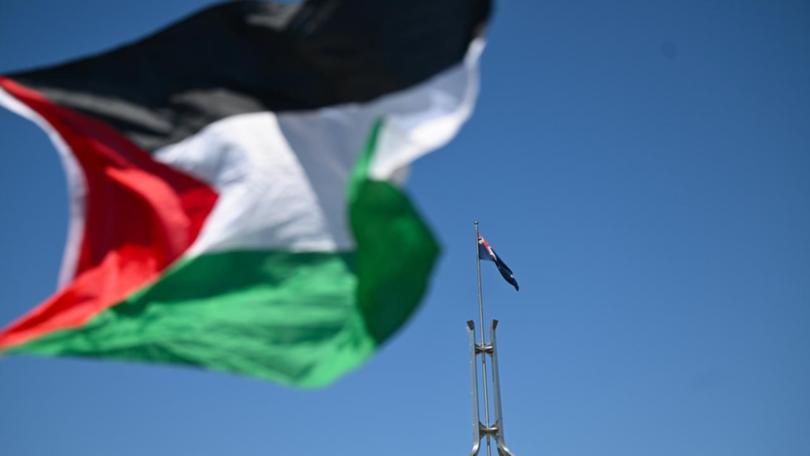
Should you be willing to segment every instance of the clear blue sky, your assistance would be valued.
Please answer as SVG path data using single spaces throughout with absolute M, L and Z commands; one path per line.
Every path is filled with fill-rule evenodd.
M 490 313 L 502 321 L 499 336 L 507 439 L 517 455 L 806 456 L 810 453 L 810 4 L 806 1 L 500 1 L 493 21 L 483 67 L 483 89 L 475 115 L 453 143 L 417 163 L 408 187 L 444 244 L 444 253 L 429 296 L 415 319 L 367 365 L 325 390 L 297 391 L 246 378 L 179 368 L 84 360 L 11 357 L 0 360 L 0 452 L 4 455 L 357 455 L 466 454 L 470 446 L 468 371 L 465 320 L 475 317 L 472 220 L 479 217 L 484 233 L 516 273 L 523 289 L 515 294 L 486 263 L 485 292 Z M 34 124 L 0 111 L 0 200 L 4 214 L 0 228 L 0 325 L 11 320 L 53 292 L 66 230 L 67 204 L 64 178 L 55 150 Z M 210 3 L 200 0 L 131 2 L 2 0 L 0 4 L 0 73 L 69 59 L 128 41 Z

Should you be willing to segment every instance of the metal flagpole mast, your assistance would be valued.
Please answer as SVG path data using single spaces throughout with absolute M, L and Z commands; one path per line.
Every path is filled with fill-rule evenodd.
M 480 344 L 476 343 L 474 323 L 471 319 L 467 323 L 467 327 L 470 350 L 471 385 L 473 440 L 471 456 L 477 456 L 480 450 L 481 438 L 485 436 L 487 444 L 487 456 L 491 456 L 491 438 L 494 437 L 499 456 L 514 456 L 506 445 L 503 430 L 503 419 L 497 357 L 497 351 L 495 345 L 495 333 L 498 321 L 493 319 L 490 331 L 490 343 L 486 343 L 484 328 L 484 311 L 479 249 L 480 236 L 477 220 L 474 224 L 475 233 L 477 293 L 479 308 Z M 490 378 L 488 374 L 486 356 L 490 356 L 492 363 L 492 384 L 494 395 L 494 404 L 495 422 L 490 421 L 489 392 L 489 386 Z M 483 389 L 482 394 L 484 405 L 484 423 L 481 422 L 478 391 L 479 383 L 478 373 L 479 355 L 482 372 L 481 385 Z
M 479 230 L 479 221 L 474 221 L 475 241 L 476 276 L 477 280 L 477 293 L 479 308 L 479 319 L 480 347 L 485 347 L 484 318 L 484 311 L 482 285 L 479 250 L 479 241 L 480 237 Z M 490 423 L 489 410 L 488 384 L 488 377 L 486 360 L 486 356 L 481 356 L 481 361 L 483 380 L 483 386 L 484 414 L 487 425 Z M 487 452 L 487 456 L 491 456 L 491 446 L 489 433 L 486 434 Z

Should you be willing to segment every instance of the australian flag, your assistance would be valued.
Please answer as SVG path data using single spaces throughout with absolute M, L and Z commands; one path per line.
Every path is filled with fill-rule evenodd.
M 493 261 L 496 265 L 498 270 L 504 279 L 513 286 L 515 290 L 519 290 L 519 285 L 511 270 L 500 258 L 485 239 L 479 235 L 478 240 L 478 251 L 479 259 Z

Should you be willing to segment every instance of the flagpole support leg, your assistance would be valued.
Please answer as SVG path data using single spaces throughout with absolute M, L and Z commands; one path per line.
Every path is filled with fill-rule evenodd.
M 471 456 L 477 456 L 481 448 L 481 440 L 485 438 L 491 438 L 495 440 L 498 456 L 515 456 L 508 447 L 505 440 L 503 428 L 503 419 L 496 345 L 495 330 L 498 324 L 498 320 L 492 320 L 490 331 L 490 342 L 486 344 L 480 344 L 475 341 L 475 323 L 471 320 L 467 322 L 470 356 L 473 440 Z M 491 367 L 491 380 L 494 402 L 494 422 L 482 422 L 479 406 L 479 389 L 478 364 L 486 357 L 490 357 Z M 482 380 L 485 384 L 490 382 L 485 373 Z M 488 416 L 488 412 L 483 415 Z
M 479 395 L 478 388 L 478 378 L 477 369 L 478 361 L 477 357 L 478 353 L 478 345 L 475 340 L 475 328 L 473 320 L 467 321 L 467 329 L 469 342 L 470 352 L 471 386 L 472 417 L 473 441 L 471 456 L 475 456 L 479 453 L 481 441 L 481 434 L 480 430 L 481 426 L 479 415 L 479 406 L 478 399 Z
M 495 437 L 499 455 L 504 456 L 514 456 L 505 443 L 504 430 L 500 383 L 497 351 L 496 346 L 496 329 L 499 322 L 496 318 L 491 321 L 490 336 L 490 344 L 491 350 L 489 354 L 491 358 L 492 370 L 492 377 L 494 397 L 495 421 L 497 429 Z

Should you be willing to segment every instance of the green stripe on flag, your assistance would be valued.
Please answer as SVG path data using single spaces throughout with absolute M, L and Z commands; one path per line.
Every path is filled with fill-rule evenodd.
M 373 351 L 374 343 L 368 336 L 353 301 L 356 277 L 351 271 L 352 255 L 319 253 L 256 252 L 247 251 L 207 254 L 178 264 L 153 285 L 99 315 L 82 328 L 58 332 L 13 350 L 39 354 L 86 356 L 185 364 L 250 375 L 303 386 L 322 384 L 362 361 Z
M 380 133 L 384 127 L 383 122 L 375 122 L 365 150 L 354 170 L 349 189 L 351 228 L 357 244 L 358 303 L 370 334 L 378 343 L 384 341 L 402 326 L 418 305 L 426 291 L 430 276 L 440 249 L 431 232 L 409 200 L 400 189 L 388 182 L 368 178 L 368 171 Z

